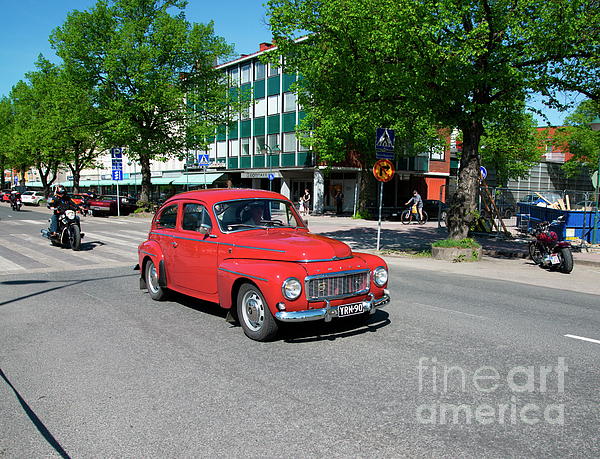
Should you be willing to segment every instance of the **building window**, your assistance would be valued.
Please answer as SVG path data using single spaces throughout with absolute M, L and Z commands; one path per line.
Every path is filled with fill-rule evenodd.
M 241 109 L 240 119 L 242 120 L 246 120 L 250 119 L 250 111 L 251 107 L 245 107 Z
M 309 149 L 309 147 L 303 144 L 302 139 L 302 137 L 300 137 L 298 143 L 298 151 L 308 151 Z
M 250 155 L 250 139 L 248 138 L 242 138 L 240 142 L 241 144 L 241 154 L 242 156 L 246 156 Z
M 434 146 L 436 147 L 432 147 L 429 154 L 430 160 L 439 161 L 444 161 L 445 159 L 445 151 L 444 146 Z
M 296 137 L 295 133 L 291 132 L 292 133 L 284 133 L 283 136 L 283 152 L 286 153 L 295 152 L 296 148 Z
M 239 86 L 239 68 L 235 67 L 229 70 L 229 82 L 230 86 Z
M 223 141 L 219 141 L 221 142 L 217 142 L 217 158 L 225 158 L 227 154 L 227 142 Z
M 279 95 L 268 96 L 268 115 L 277 114 L 280 112 L 279 101 Z
M 265 143 L 265 136 L 257 136 L 255 137 L 254 148 L 254 154 L 256 155 L 260 155 L 265 153 L 266 152 Z
M 284 94 L 284 102 L 283 111 L 286 112 L 291 112 L 296 110 L 296 94 L 292 92 L 287 92 L 285 93 Z
M 267 141 L 268 145 L 273 152 L 273 153 L 277 153 L 276 152 L 272 150 L 275 150 L 279 148 L 279 134 L 271 134 L 267 136 Z
M 251 82 L 251 66 L 250 64 L 246 64 L 241 67 L 241 82 L 242 84 Z
M 265 98 L 260 98 L 262 99 L 257 99 L 255 100 L 254 109 L 254 117 L 261 117 L 266 116 L 267 107 L 267 103 Z
M 280 71 L 280 69 L 279 64 L 268 63 L 268 76 L 274 76 L 279 75 Z
M 255 80 L 261 80 L 265 78 L 266 71 L 265 64 L 259 61 L 255 61 L 254 66 L 254 74 Z
M 229 140 L 229 156 L 231 157 L 235 157 L 239 156 L 239 143 L 238 139 L 231 139 L 233 140 Z

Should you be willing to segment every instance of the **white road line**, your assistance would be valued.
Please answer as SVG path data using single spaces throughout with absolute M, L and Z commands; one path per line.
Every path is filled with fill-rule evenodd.
M 593 343 L 600 344 L 600 340 L 597 340 L 589 338 L 579 336 L 575 335 L 566 334 L 565 337 L 576 339 Z
M 25 270 L 25 268 L 5 258 L 0 256 L 0 271 L 10 271 L 21 270 Z
M 417 302 L 411 304 L 421 306 L 437 310 L 446 312 L 455 313 L 468 316 L 473 317 L 484 319 L 489 319 L 486 317 L 467 313 L 450 309 L 438 307 L 426 304 L 419 303 L 415 303 Z
M 132 248 L 137 251 L 137 247 L 139 243 L 137 244 L 124 238 L 122 239 L 118 239 L 114 237 L 109 237 L 102 234 L 101 233 L 84 231 L 86 240 L 89 242 L 93 239 L 96 239 L 103 242 L 107 242 L 118 245 L 125 246 L 129 248 Z M 118 233 L 110 233 L 114 236 L 118 236 Z M 142 243 L 142 240 L 138 241 Z

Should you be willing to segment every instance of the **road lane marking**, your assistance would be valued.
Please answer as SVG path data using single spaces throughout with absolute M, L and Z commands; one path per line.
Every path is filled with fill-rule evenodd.
M 5 258 L 0 256 L 0 271 L 8 271 L 21 270 L 25 270 L 25 268 Z
M 488 318 L 483 316 L 471 314 L 451 309 L 443 308 L 425 304 L 414 302 L 416 303 L 412 303 L 413 305 L 417 305 L 437 310 L 464 315 L 483 319 L 488 320 Z
M 565 337 L 567 337 L 584 341 L 592 342 L 593 343 L 600 344 L 600 340 L 597 340 L 589 338 L 579 336 L 575 335 L 566 334 Z

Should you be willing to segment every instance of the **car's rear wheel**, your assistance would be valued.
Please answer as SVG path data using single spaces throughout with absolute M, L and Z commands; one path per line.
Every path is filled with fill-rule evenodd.
M 278 329 L 278 325 L 271 312 L 260 290 L 254 284 L 246 283 L 240 287 L 237 298 L 237 312 L 240 323 L 246 335 L 250 338 L 257 341 L 267 341 L 272 339 L 277 335 Z
M 145 278 L 148 292 L 150 296 L 153 300 L 160 301 L 165 299 L 167 292 L 165 288 L 159 285 L 159 274 L 157 269 L 153 261 L 149 260 L 146 264 L 145 269 Z

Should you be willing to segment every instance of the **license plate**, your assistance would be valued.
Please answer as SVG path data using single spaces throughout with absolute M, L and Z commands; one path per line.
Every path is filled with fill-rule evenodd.
M 338 317 L 344 317 L 364 313 L 364 306 L 362 302 L 361 303 L 357 303 L 345 305 L 338 306 Z
M 551 258 L 551 263 L 554 264 L 560 264 L 560 260 L 558 256 L 556 255 L 552 255 Z

